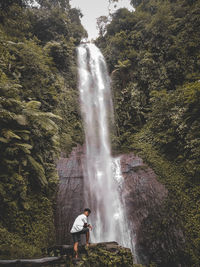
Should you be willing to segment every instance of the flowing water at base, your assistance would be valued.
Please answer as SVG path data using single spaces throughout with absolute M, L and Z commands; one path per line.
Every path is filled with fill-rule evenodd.
M 113 120 L 113 110 L 110 86 L 110 78 L 108 74 L 107 67 L 103 56 L 99 49 L 93 44 L 81 44 L 78 48 L 79 86 L 81 109 L 84 123 L 86 147 L 86 160 L 84 166 L 84 192 L 86 205 L 91 208 L 92 212 L 90 218 L 91 223 L 94 228 L 91 234 L 91 241 L 96 242 L 117 241 L 120 245 L 131 248 L 134 254 L 135 242 L 131 231 L 131 226 L 127 219 L 124 201 L 122 196 L 123 184 L 123 177 L 121 171 L 120 158 L 112 158 L 109 137 L 109 120 Z

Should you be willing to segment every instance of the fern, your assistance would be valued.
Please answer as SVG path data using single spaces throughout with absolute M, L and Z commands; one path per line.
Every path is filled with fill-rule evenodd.
M 21 140 L 21 137 L 17 135 L 11 130 L 7 129 L 4 129 L 1 131 L 3 136 L 7 139 L 9 140 L 10 139 L 17 139 Z
M 40 185 L 42 187 L 44 187 L 48 185 L 48 182 L 46 178 L 44 169 L 41 164 L 38 163 L 32 156 L 28 156 L 28 159 L 30 164 L 32 168 L 35 172 L 36 176 L 34 176 L 34 177 Z
M 15 143 L 15 146 L 22 150 L 25 154 L 31 154 L 30 150 L 33 148 L 30 144 L 20 143 Z
M 1 137 L 0 138 L 0 142 L 3 143 L 8 143 L 10 141 L 8 139 Z

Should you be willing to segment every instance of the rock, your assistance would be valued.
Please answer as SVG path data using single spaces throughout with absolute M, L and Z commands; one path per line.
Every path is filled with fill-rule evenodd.
M 83 246 L 79 246 L 79 259 L 77 260 L 73 257 L 74 253 L 73 252 L 73 246 L 69 245 L 59 245 L 46 249 L 49 255 L 53 255 L 52 257 L 48 257 L 40 259 L 26 259 L 7 261 L 8 260 L 0 261 L 0 266 L 5 266 L 3 265 L 12 266 L 30 267 L 35 266 L 43 266 L 47 265 L 50 266 L 55 264 L 60 267 L 68 266 L 103 267 L 111 266 L 114 267 L 133 267 L 133 259 L 132 254 L 130 249 L 119 246 L 117 242 L 104 242 L 92 244 L 88 247 Z M 59 257 L 55 257 L 55 255 L 59 255 Z
M 144 228 L 143 222 L 154 214 L 154 216 L 158 216 L 161 207 L 164 200 L 167 196 L 168 192 L 165 187 L 165 186 L 158 182 L 157 177 L 153 170 L 144 163 L 142 159 L 132 153 L 129 154 L 121 155 L 121 168 L 124 179 L 124 187 L 123 194 L 125 201 L 129 222 L 131 222 L 133 230 L 133 236 L 135 233 L 136 253 L 139 255 L 140 261 L 147 263 L 148 261 L 147 256 L 149 251 L 144 251 L 143 240 L 148 230 Z M 150 225 L 146 225 L 145 227 L 150 227 Z
M 65 260 L 66 267 L 67 266 L 81 266 L 94 267 L 121 266 L 125 267 L 133 266 L 133 259 L 132 254 L 130 249 L 119 246 L 117 242 L 103 242 L 101 243 L 96 243 L 92 244 L 88 247 L 83 246 L 79 246 L 79 259 L 77 260 L 76 261 L 73 257 L 73 247 L 71 246 L 66 245 L 56 246 L 53 247 L 48 249 L 50 253 L 55 252 L 56 254 L 58 253 L 61 255 L 66 255 Z M 62 259 L 64 259 L 63 256 Z
M 57 168 L 60 180 L 59 185 L 57 196 L 56 212 L 55 219 L 56 235 L 58 244 L 72 243 L 72 238 L 70 234 L 70 230 L 75 219 L 83 210 L 84 206 L 83 189 L 83 168 L 84 152 L 82 146 L 77 146 L 79 147 L 74 148 L 69 158 L 63 158 L 61 157 L 57 163 Z
M 69 255 L 73 255 L 73 246 L 71 245 L 56 245 L 58 246 L 54 246 L 46 249 L 46 254 L 48 254 L 50 256 L 54 256 Z
M 139 262 L 146 264 L 153 262 L 157 264 L 157 266 L 176 266 L 176 255 L 183 255 L 183 249 L 185 241 L 183 232 L 174 220 L 169 214 L 169 208 L 166 204 L 166 199 L 168 202 L 168 192 L 164 185 L 159 182 L 156 175 L 151 168 L 144 164 L 143 160 L 132 153 L 126 155 L 122 155 L 121 158 L 122 173 L 124 178 L 125 184 L 123 193 L 128 213 L 129 222 L 132 223 L 133 235 L 135 239 L 136 247 L 136 255 L 139 255 Z
M 20 260 L 0 260 L 0 266 L 4 266 L 5 265 L 9 266 L 13 266 L 17 264 L 19 261 Z
M 61 257 L 45 257 L 47 258 L 35 259 L 26 259 L 8 260 L 0 260 L 0 266 L 19 266 L 23 267 L 36 266 L 43 266 L 48 264 L 57 263 L 61 260 Z

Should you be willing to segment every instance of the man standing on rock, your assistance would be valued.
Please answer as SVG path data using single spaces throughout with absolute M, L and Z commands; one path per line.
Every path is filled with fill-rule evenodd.
M 74 243 L 75 258 L 78 258 L 78 245 L 81 240 L 81 234 L 85 234 L 86 236 L 86 246 L 90 245 L 89 244 L 89 235 L 90 237 L 89 229 L 93 230 L 92 229 L 92 227 L 89 223 L 88 225 L 88 219 L 87 221 L 89 214 L 90 216 L 91 211 L 89 208 L 85 208 L 83 214 L 79 215 L 75 220 L 70 232 L 72 235 Z

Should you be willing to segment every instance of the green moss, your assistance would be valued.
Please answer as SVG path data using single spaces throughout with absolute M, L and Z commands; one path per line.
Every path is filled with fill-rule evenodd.
M 42 255 L 42 248 L 48 247 L 55 243 L 55 233 L 53 215 L 52 200 L 40 194 L 34 195 L 30 196 L 24 204 L 25 208 L 21 208 L 17 206 L 15 202 L 15 206 L 9 206 L 7 210 L 7 216 L 1 225 L 0 236 L 0 244 L 1 258 L 9 259 L 13 258 L 29 258 Z
M 27 257 L 33 257 L 37 255 L 40 255 L 41 252 L 40 252 L 39 248 L 35 247 L 35 246 L 28 243 L 24 242 L 23 238 L 18 234 L 12 233 L 9 232 L 6 228 L 0 227 L 0 236 L 1 244 L 0 242 L 1 259 L 11 259 Z
M 78 264 L 78 266 L 90 267 L 94 266 L 99 267 L 109 267 L 107 266 L 114 267 L 127 266 L 127 267 L 131 266 L 131 267 L 136 265 L 133 265 L 133 260 L 131 252 L 129 249 L 122 248 L 122 247 L 117 249 L 113 251 L 109 251 L 104 245 L 99 244 L 99 245 L 90 248 L 86 248 L 86 252 L 85 250 L 84 253 L 80 254 L 80 261 Z M 72 260 L 69 260 L 67 263 L 68 266 L 74 266 Z

